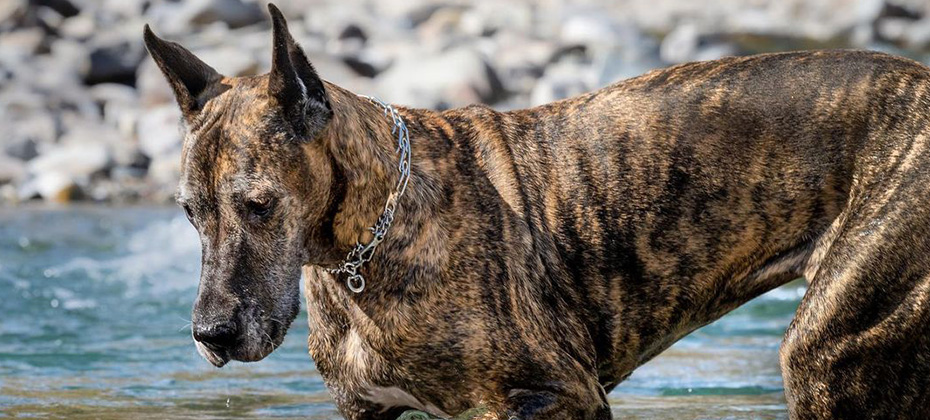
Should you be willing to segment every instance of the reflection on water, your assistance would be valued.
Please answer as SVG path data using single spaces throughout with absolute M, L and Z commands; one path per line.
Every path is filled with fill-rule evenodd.
M 234 363 L 217 370 L 196 355 L 189 332 L 189 314 L 196 290 L 199 268 L 199 242 L 194 231 L 175 209 L 139 209 L 70 208 L 66 209 L 0 209 L 0 416 L 65 416 L 71 418 L 282 418 L 339 419 L 323 383 L 306 353 L 306 314 L 299 316 L 281 347 L 261 363 Z M 609 396 L 617 418 L 787 418 L 776 354 L 781 337 L 803 292 L 803 285 L 793 284 L 771 292 L 693 334 L 638 370 Z

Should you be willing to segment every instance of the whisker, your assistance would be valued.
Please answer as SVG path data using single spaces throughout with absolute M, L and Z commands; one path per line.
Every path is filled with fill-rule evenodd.
M 263 358 L 267 356 L 271 351 L 274 347 L 273 341 L 271 337 L 267 332 L 263 330 L 262 332 L 267 339 L 267 347 L 264 345 L 262 345 L 262 354 L 261 358 Z

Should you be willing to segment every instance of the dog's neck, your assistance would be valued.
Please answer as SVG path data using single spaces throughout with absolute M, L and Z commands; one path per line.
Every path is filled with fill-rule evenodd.
M 358 243 L 368 243 L 372 238 L 371 229 L 384 209 L 386 199 L 394 190 L 399 177 L 398 166 L 400 157 L 397 151 L 397 135 L 393 133 L 394 123 L 377 104 L 328 83 L 327 87 L 333 110 L 333 118 L 322 136 L 343 184 L 335 186 L 341 192 L 332 221 L 333 247 L 336 255 L 343 255 Z M 413 284 L 421 275 L 440 270 L 446 256 L 444 231 L 439 216 L 438 177 L 428 169 L 430 165 L 423 165 L 424 153 L 414 143 L 410 182 L 405 193 L 399 200 L 394 222 L 372 259 L 359 270 L 367 279 L 366 289 L 360 294 L 396 293 Z M 410 115 L 402 109 L 398 109 L 402 117 Z

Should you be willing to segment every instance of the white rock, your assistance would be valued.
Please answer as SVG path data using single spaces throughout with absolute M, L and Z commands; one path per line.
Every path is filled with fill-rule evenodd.
M 8 136 L 3 144 L 9 154 L 11 149 L 18 149 L 12 154 L 21 159 L 27 160 L 35 157 L 34 151 L 37 145 L 50 145 L 54 143 L 58 137 L 58 124 L 55 118 L 52 114 L 44 112 L 32 112 L 21 114 L 13 119 L 5 133 Z M 30 142 L 34 144 L 31 146 L 26 145 Z
M 904 36 L 907 45 L 914 48 L 923 48 L 930 43 L 930 17 L 926 16 L 925 17 L 909 25 L 908 29 Z
M 700 34 L 696 24 L 687 23 L 678 26 L 671 32 L 664 37 L 660 47 L 660 58 L 667 63 L 675 64 L 693 61 L 698 50 Z
M 21 193 L 21 198 L 27 199 L 36 194 L 48 201 L 61 202 L 73 201 L 80 193 L 80 188 L 73 178 L 62 172 L 58 171 L 54 171 L 41 174 L 24 187 Z
M 29 0 L 5 0 L 0 3 L 0 31 L 11 28 L 15 20 L 23 16 L 27 12 Z
M 585 14 L 580 14 L 569 17 L 564 23 L 561 29 L 561 38 L 565 43 L 574 44 L 597 44 L 612 43 L 616 34 L 615 23 L 608 17 L 603 15 Z
M 95 18 L 92 13 L 83 13 L 64 20 L 58 29 L 64 37 L 79 40 L 84 40 L 90 38 L 97 29 Z
M 459 30 L 459 25 L 463 12 L 462 7 L 443 7 L 436 11 L 424 22 L 417 27 L 417 32 L 422 43 L 431 43 L 441 45 L 445 44 L 452 39 L 452 35 L 456 34 Z
M 575 96 L 590 91 L 592 87 L 589 81 L 591 78 L 590 72 L 586 72 L 578 63 L 564 62 L 548 68 L 542 78 L 540 78 L 531 93 L 530 102 L 532 106 L 544 104 L 557 100 Z
M 105 83 L 92 86 L 89 90 L 89 94 L 98 105 L 102 106 L 104 123 L 109 126 L 115 127 L 121 136 L 127 139 L 131 138 L 135 135 L 137 122 L 142 112 L 139 108 L 137 91 L 131 87 L 120 84 Z
M 549 62 L 553 60 L 559 48 L 554 42 L 533 39 L 516 32 L 502 29 L 495 37 L 497 44 L 492 56 L 497 72 L 508 91 L 515 92 L 529 92 L 545 69 Z
M 501 1 L 497 2 L 475 2 L 471 8 L 465 11 L 460 18 L 459 25 L 460 31 L 471 36 L 482 36 L 505 29 L 524 34 L 532 33 L 534 22 L 533 4 L 525 2 L 516 2 Z
M 164 21 L 160 22 L 167 31 L 176 33 L 187 32 L 191 26 L 207 25 L 217 22 L 222 22 L 232 28 L 237 28 L 264 21 L 267 19 L 261 7 L 256 3 L 237 0 L 191 0 L 182 3 L 176 8 L 170 10 Z
M 28 167 L 29 173 L 38 176 L 48 173 L 57 172 L 65 175 L 73 181 L 82 177 L 86 177 L 104 170 L 110 165 L 110 154 L 105 145 L 100 143 L 74 143 L 69 145 L 58 147 L 46 152 L 29 162 Z
M 41 28 L 35 27 L 34 28 L 20 29 L 5 33 L 0 33 L 0 49 L 5 50 L 15 50 L 23 54 L 33 54 L 37 52 L 45 37 L 44 31 Z
M 434 57 L 423 57 L 417 54 L 400 59 L 376 79 L 382 97 L 392 102 L 419 107 L 453 107 L 482 102 L 492 102 L 501 96 L 502 88 L 495 72 L 480 54 L 471 49 L 464 47 L 448 51 Z
M 259 63 L 257 59 L 253 58 L 248 51 L 244 51 L 236 46 L 231 45 L 223 47 L 197 51 L 194 52 L 200 59 L 209 64 L 222 74 L 229 76 L 251 76 L 259 73 Z
M 0 184 L 3 184 L 13 182 L 17 182 L 25 178 L 26 174 L 26 168 L 24 163 L 19 159 L 0 154 Z
M 89 87 L 88 92 L 92 99 L 100 103 L 114 102 L 125 105 L 136 103 L 138 97 L 136 89 L 126 85 L 113 83 L 103 83 Z
M 148 170 L 148 176 L 150 180 L 159 185 L 165 186 L 170 188 L 174 188 L 178 182 L 180 174 L 180 151 L 172 154 L 166 154 L 155 157 L 150 163 Z
M 153 159 L 160 156 L 180 150 L 182 142 L 182 138 L 179 126 L 180 112 L 177 106 L 172 104 L 160 106 L 149 110 L 139 119 L 138 132 L 139 147 L 143 154 Z
M 170 103 L 175 103 L 174 95 L 164 76 L 153 60 L 147 56 L 140 65 L 137 71 L 136 78 L 136 86 L 142 106 L 155 106 Z
M 694 55 L 693 60 L 700 61 L 715 60 L 723 57 L 735 55 L 737 53 L 737 49 L 733 45 L 725 43 L 713 43 L 699 48 Z

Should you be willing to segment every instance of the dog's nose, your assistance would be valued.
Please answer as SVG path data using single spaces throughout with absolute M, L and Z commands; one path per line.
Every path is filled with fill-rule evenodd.
M 236 341 L 238 334 L 238 329 L 235 323 L 231 321 L 219 323 L 198 324 L 194 328 L 193 335 L 196 340 L 214 349 L 222 349 L 231 347 Z

